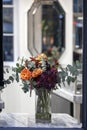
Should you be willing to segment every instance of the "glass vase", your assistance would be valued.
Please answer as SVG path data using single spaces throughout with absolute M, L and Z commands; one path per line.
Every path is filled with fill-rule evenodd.
M 51 98 L 50 91 L 44 88 L 39 88 L 41 89 L 36 90 L 36 105 L 35 103 L 36 107 L 36 111 L 35 116 L 36 123 L 51 123 Z

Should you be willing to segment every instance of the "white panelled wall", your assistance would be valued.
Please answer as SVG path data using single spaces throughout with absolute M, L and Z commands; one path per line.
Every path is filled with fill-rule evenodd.
M 16 51 L 17 51 L 15 58 L 15 62 L 18 56 L 30 57 L 30 54 L 27 48 L 27 11 L 31 6 L 33 2 L 33 0 L 14 0 L 14 44 L 16 45 L 15 50 Z M 3 90 L 2 95 L 2 99 L 4 100 L 5 104 L 5 109 L 4 107 L 3 112 L 10 112 L 27 113 L 34 114 L 35 110 L 35 94 L 33 90 L 32 95 L 32 97 L 29 96 L 29 93 L 25 94 L 21 88 L 21 87 L 18 83 L 14 82 L 15 83 L 9 84 L 7 88 Z M 60 63 L 64 65 L 68 64 L 72 64 L 72 59 L 73 45 L 72 38 L 73 40 L 72 31 L 72 26 L 73 28 L 72 21 L 72 0 L 59 0 L 63 7 L 66 13 L 66 23 L 65 21 L 66 26 L 65 39 L 66 47 L 65 51 L 60 60 Z M 64 103 L 64 101 L 62 101 L 61 108 L 63 108 Z M 69 103 L 67 103 L 66 107 L 64 109 L 68 110 L 67 109 L 67 108 L 69 105 Z M 53 96 L 54 100 L 59 99 L 54 97 Z M 4 75 L 7 76 L 9 75 Z

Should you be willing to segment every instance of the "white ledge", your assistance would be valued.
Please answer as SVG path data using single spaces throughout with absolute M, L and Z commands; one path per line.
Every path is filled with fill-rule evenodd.
M 53 90 L 53 94 L 54 94 L 63 98 L 71 102 L 76 103 L 80 103 L 81 105 L 82 101 L 82 94 L 73 94 L 72 92 L 65 90 L 67 89 L 60 88 L 56 90 Z

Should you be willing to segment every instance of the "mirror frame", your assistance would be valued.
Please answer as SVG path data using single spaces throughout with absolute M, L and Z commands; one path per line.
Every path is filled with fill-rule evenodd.
M 83 31 L 83 35 L 84 33 L 83 38 L 83 96 L 82 111 L 82 128 L 57 128 L 59 130 L 78 130 L 76 129 L 81 130 L 87 130 L 87 0 L 83 0 L 83 18 L 84 16 L 83 23 L 84 24 Z M 2 48 L 3 44 L 1 44 L 0 44 L 0 69 L 1 67 L 0 71 L 1 70 L 3 66 L 2 67 L 3 63 L 3 59 L 2 59 L 3 57 L 2 52 L 3 52 Z M 0 18 L 1 16 L 0 25 L 0 32 L 2 32 L 2 24 L 3 26 L 2 19 L 2 0 L 0 0 L 0 9 L 1 7 L 0 12 Z M 3 41 L 2 37 L 2 33 L 0 33 L 0 42 L 2 43 Z M 40 129 L 43 130 L 43 128 L 29 128 L 27 129 L 33 129 L 31 130 L 38 129 L 36 130 Z M 0 76 L 1 77 L 0 80 L 0 86 L 2 86 L 2 81 L 1 81 L 3 76 Z M 44 129 L 50 130 L 48 129 L 51 129 L 51 128 L 44 128 Z M 5 129 L 10 129 L 8 128 L 2 128 Z M 56 129 L 54 128 L 53 127 L 52 130 Z M 16 128 L 12 128 L 13 130 Z M 21 128 L 17 128 L 15 129 L 19 129 Z M 25 129 L 24 127 L 23 129 Z
M 52 46 L 59 48 L 61 48 L 61 51 L 59 51 L 59 59 L 60 59 L 62 55 L 63 55 L 66 50 L 65 32 L 65 27 L 66 29 L 65 25 L 66 19 L 66 13 L 64 9 L 58 0 L 36 0 L 35 2 L 34 0 L 31 6 L 27 11 L 27 46 L 29 51 L 31 55 L 36 55 L 38 53 L 44 52 L 43 49 L 43 44 L 42 46 L 43 40 L 42 42 L 43 36 L 42 25 L 42 23 L 38 29 L 39 33 L 38 31 L 39 36 L 38 34 L 36 37 L 36 31 L 37 29 L 35 27 L 37 26 L 38 28 L 37 21 L 36 23 L 37 16 L 36 16 L 39 9 L 40 7 L 42 11 L 42 13 L 39 15 L 41 15 L 39 21 L 38 19 L 39 24 L 44 20 L 43 18 L 43 6 L 45 5 L 49 5 L 47 6 L 51 5 L 52 6 L 51 9 L 54 9 L 57 14 L 60 15 L 57 13 L 60 13 L 64 15 L 64 19 L 62 20 L 63 24 L 64 24 L 62 28 L 63 28 L 63 30 L 64 34 L 63 32 L 62 36 L 60 31 L 59 34 L 60 36 L 61 34 L 61 39 L 62 39 L 60 43 L 58 39 L 60 38 L 57 38 L 58 42 L 57 40 L 58 43 L 57 43 Z M 35 47 L 38 46 L 35 44 L 39 43 L 39 48 Z M 39 41 L 36 41 L 36 39 L 39 39 Z M 61 25 L 58 25 L 58 29 L 60 26 Z M 55 42 L 55 38 L 54 39 L 54 44 Z M 55 36 L 54 34 L 53 37 L 55 37 Z M 46 36 L 47 38 L 47 33 Z M 55 10 L 54 8 L 55 6 Z M 30 22 L 30 26 L 29 24 Z M 32 52 L 31 50 L 32 48 Z

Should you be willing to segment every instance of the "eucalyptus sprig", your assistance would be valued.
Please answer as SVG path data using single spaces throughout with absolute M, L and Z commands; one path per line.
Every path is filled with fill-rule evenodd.
M 58 67 L 60 68 L 59 76 L 61 80 L 59 81 L 61 82 L 60 85 L 61 87 L 61 83 L 63 83 L 65 87 L 65 83 L 66 81 L 69 86 L 71 82 L 72 83 L 73 82 L 74 83 L 77 79 L 78 76 L 80 76 L 78 75 L 82 73 L 82 64 L 78 61 L 77 61 L 72 65 L 68 64 L 65 68 L 62 68 L 62 66 Z
M 66 81 L 69 86 L 72 82 L 74 83 L 77 79 L 78 75 L 82 73 L 82 64 L 78 61 L 77 61 L 72 65 L 68 64 L 64 69 L 61 65 L 58 66 L 60 70 L 60 72 L 58 69 L 58 78 L 57 76 L 58 82 L 58 84 L 61 88 L 62 82 L 64 85 L 65 86 Z M 20 76 L 19 78 L 19 74 L 21 71 L 25 66 L 24 65 L 24 61 L 26 64 L 26 66 L 30 68 L 30 70 L 34 69 L 35 67 L 35 66 L 34 62 L 31 62 L 31 63 L 26 60 L 27 59 L 22 58 L 22 59 L 17 60 L 20 61 L 16 63 L 16 67 L 12 67 L 12 72 L 13 72 L 10 76 L 9 75 L 7 79 L 4 79 L 4 84 L 6 87 L 6 85 L 14 82 L 15 79 L 17 82 L 19 82 Z M 23 82 L 24 86 L 22 88 L 25 93 L 28 91 L 29 91 L 29 86 L 30 82 L 26 80 L 27 81 L 23 81 L 24 83 Z M 45 65 L 46 67 L 45 63 L 46 62 L 42 60 L 41 64 L 43 65 L 39 67 L 43 68 L 44 72 L 46 70 Z M 5 69 L 4 73 L 6 74 L 6 73 L 8 74 L 9 73 L 9 69 L 7 69 L 9 68 Z M 35 83 L 34 80 L 32 83 L 34 84 L 31 84 L 35 86 Z M 3 88 L 0 88 L 1 89 L 5 88 L 5 87 L 1 87 Z M 49 66 L 48 67 L 49 69 Z

